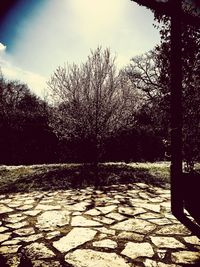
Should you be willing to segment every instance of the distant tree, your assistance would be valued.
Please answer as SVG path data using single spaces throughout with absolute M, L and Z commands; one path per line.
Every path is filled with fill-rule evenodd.
M 156 48 L 146 53 L 135 57 L 131 59 L 131 63 L 127 66 L 125 70 L 128 76 L 134 87 L 141 91 L 143 98 L 143 106 L 142 104 L 138 111 L 137 121 L 141 126 L 146 124 L 149 127 L 154 130 L 155 134 L 163 138 L 167 138 L 169 131 L 169 120 L 170 100 L 169 85 L 162 77 L 162 68 L 161 63 L 159 56 L 159 52 Z
M 86 144 L 85 150 L 85 159 L 89 161 L 93 161 L 97 163 L 101 158 L 103 150 L 103 146 L 105 139 L 115 134 L 119 129 L 132 126 L 134 122 L 134 117 L 135 111 L 139 102 L 139 97 L 137 92 L 133 90 L 130 82 L 126 75 L 122 72 L 117 72 L 115 64 L 115 59 L 111 57 L 109 49 L 102 50 L 99 46 L 95 51 L 92 51 L 86 62 L 80 66 L 74 65 L 70 66 L 58 67 L 47 84 L 51 90 L 54 101 L 53 113 L 51 121 L 51 125 L 59 138 L 69 141 L 75 141 L 80 144 L 83 142 Z M 90 158 L 86 157 L 90 154 Z
M 52 153 L 53 143 L 55 143 L 55 138 L 48 125 L 48 108 L 47 104 L 32 93 L 26 85 L 18 81 L 6 80 L 1 72 L 0 79 L 0 162 L 6 164 L 26 164 L 47 162 L 52 160 Z
M 159 134 L 169 141 L 170 135 L 170 71 L 170 21 L 169 17 L 159 15 L 156 20 L 158 23 L 157 28 L 159 29 L 161 37 L 161 45 L 156 46 L 154 50 L 140 56 L 135 57 L 131 60 L 131 64 L 127 67 L 126 71 L 135 87 L 142 91 L 146 100 L 145 110 L 149 110 L 154 123 L 152 125 L 158 130 L 157 134 Z M 200 77 L 199 73 L 200 63 L 200 31 L 198 27 L 182 24 L 182 57 L 183 79 L 182 85 L 183 87 L 183 141 L 184 145 L 183 148 L 188 151 L 188 146 L 193 157 L 200 158 L 200 127 L 199 123 L 200 101 Z

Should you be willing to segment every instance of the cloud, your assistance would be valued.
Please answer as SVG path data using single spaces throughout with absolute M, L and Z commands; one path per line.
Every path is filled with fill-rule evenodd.
M 0 43 L 0 52 L 3 51 L 7 50 L 6 49 L 6 46 L 4 44 Z
M 13 80 L 18 80 L 23 83 L 27 84 L 31 91 L 35 93 L 37 95 L 43 98 L 45 96 L 46 80 L 47 80 L 46 77 L 43 76 L 39 74 L 24 70 L 14 65 L 10 62 L 8 60 L 4 59 L 1 56 L 0 60 L 0 64 L 2 72 L 5 78 Z

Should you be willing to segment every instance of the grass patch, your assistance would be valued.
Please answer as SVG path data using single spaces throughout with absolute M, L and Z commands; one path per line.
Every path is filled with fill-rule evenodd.
M 0 166 L 0 193 L 22 192 L 39 191 L 58 190 L 74 188 L 82 188 L 88 186 L 107 186 L 113 184 L 120 184 L 140 182 L 153 185 L 165 187 L 169 188 L 170 175 L 169 174 L 169 163 L 163 162 L 165 163 L 132 163 L 128 164 L 122 163 L 111 163 L 99 164 L 98 171 L 90 164 L 66 164 L 44 165 L 22 166 Z

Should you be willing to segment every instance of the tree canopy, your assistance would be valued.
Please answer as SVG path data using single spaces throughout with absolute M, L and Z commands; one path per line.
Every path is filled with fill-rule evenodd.
M 132 88 L 128 77 L 121 71 L 116 71 L 115 59 L 111 57 L 110 49 L 103 50 L 99 46 L 95 51 L 92 51 L 86 62 L 80 66 L 74 65 L 70 66 L 58 67 L 52 76 L 48 84 L 52 92 L 52 95 L 55 101 L 52 115 L 51 124 L 55 132 L 59 137 L 70 141 L 75 140 L 78 142 L 86 142 L 87 146 L 87 151 L 94 150 L 91 154 L 92 158 L 100 157 L 105 139 L 110 137 L 115 134 L 118 130 L 133 126 L 134 122 L 134 113 L 137 107 L 139 99 L 139 95 Z

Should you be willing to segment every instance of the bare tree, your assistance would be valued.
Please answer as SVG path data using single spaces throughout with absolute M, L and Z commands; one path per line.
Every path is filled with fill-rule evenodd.
M 167 138 L 169 133 L 169 114 L 170 102 L 169 79 L 170 81 L 169 75 L 163 72 L 163 62 L 165 62 L 166 67 L 170 64 L 166 59 L 164 53 L 160 50 L 158 46 L 152 50 L 144 54 L 135 57 L 131 59 L 131 63 L 126 67 L 125 71 L 127 75 L 131 81 L 134 87 L 136 87 L 141 93 L 143 97 L 145 109 L 147 109 L 152 119 L 152 123 L 151 125 L 164 138 Z
M 86 63 L 80 66 L 74 65 L 70 66 L 58 67 L 48 82 L 48 86 L 51 90 L 54 101 L 54 111 L 51 121 L 51 125 L 59 138 L 64 138 L 68 140 L 79 139 L 86 139 L 90 140 L 94 147 L 95 154 L 93 159 L 97 162 L 100 160 L 101 150 L 103 142 L 107 137 L 113 134 L 119 129 L 133 123 L 134 119 L 133 115 L 138 101 L 136 92 L 131 89 L 132 85 L 124 72 L 117 72 L 115 65 L 115 59 L 111 57 L 109 49 L 102 50 L 99 46 L 95 51 L 91 51 L 91 54 L 88 58 Z
M 131 59 L 131 64 L 126 68 L 126 72 L 131 81 L 134 85 L 137 88 L 144 92 L 144 96 L 145 94 L 147 96 L 145 97 L 151 101 L 162 96 L 163 96 L 164 93 L 169 93 L 168 85 L 164 80 L 162 76 L 161 69 L 161 63 L 159 59 L 159 52 L 155 49 L 139 56 L 136 56 Z

